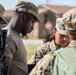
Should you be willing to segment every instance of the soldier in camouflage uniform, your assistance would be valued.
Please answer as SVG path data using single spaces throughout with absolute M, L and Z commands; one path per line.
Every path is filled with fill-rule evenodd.
M 56 54 L 57 52 L 57 54 L 54 65 L 54 70 L 53 75 L 76 75 L 76 8 L 74 8 L 70 10 L 63 14 L 63 17 L 62 17 L 65 24 L 65 25 L 67 32 L 67 33 L 70 38 L 70 44 L 65 48 L 63 48 L 55 52 Z
M 69 42 L 69 38 L 67 35 L 66 31 L 64 26 L 64 23 L 63 23 L 62 18 L 59 18 L 56 20 L 56 26 L 55 26 L 55 30 L 53 31 L 53 33 L 55 37 L 54 40 L 51 41 L 51 42 L 42 45 L 38 48 L 38 54 L 40 56 L 40 54 L 43 55 L 40 58 L 38 58 L 38 60 L 39 61 L 31 72 L 30 75 L 50 75 L 52 73 L 52 66 L 54 65 L 52 64 L 53 63 L 54 58 L 56 55 L 54 53 L 55 50 L 59 49 L 59 48 L 67 46 Z M 46 54 L 46 55 L 45 54 Z M 45 55 L 45 56 L 44 55 Z M 44 57 L 43 56 L 44 56 Z M 42 57 L 43 57 L 43 58 Z M 41 58 L 42 58 L 42 59 Z M 41 60 L 40 60 L 41 59 Z
M 33 56 L 32 60 L 30 61 L 34 61 L 32 62 L 36 64 L 41 58 L 43 58 L 44 55 L 48 53 L 46 52 L 51 52 L 51 51 L 59 49 L 61 47 L 65 47 L 68 43 L 68 39 L 69 41 L 68 37 L 64 32 L 58 31 L 60 29 L 57 28 L 57 24 L 56 27 L 53 31 L 53 36 L 51 36 L 55 38 L 52 39 L 52 41 L 45 43 L 38 47 L 34 55 Z M 56 24 L 58 23 L 62 24 L 61 23 L 63 24 L 62 20 L 60 23 L 61 18 L 60 20 L 60 18 L 58 19 L 57 20 Z M 58 36 L 59 34 L 61 37 L 61 38 Z M 65 41 L 64 39 L 65 37 Z M 60 32 L 61 32 L 61 33 L 60 34 Z M 57 34 L 58 34 L 58 35 L 57 36 Z M 61 34 L 63 35 L 60 35 Z M 58 40 L 58 38 L 59 38 L 59 39 Z

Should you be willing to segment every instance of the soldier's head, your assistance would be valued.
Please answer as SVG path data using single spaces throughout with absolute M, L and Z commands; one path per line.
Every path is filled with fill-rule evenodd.
M 14 11 L 16 15 L 14 17 L 18 17 L 13 19 L 15 19 L 19 22 L 17 22 L 18 24 L 16 25 L 19 25 L 19 26 L 16 27 L 20 28 L 18 27 L 20 26 L 21 30 L 20 32 L 21 32 L 24 37 L 26 34 L 31 32 L 33 28 L 35 22 L 40 22 L 40 21 L 37 15 L 38 13 L 38 9 L 33 3 L 29 2 L 28 2 L 21 0 L 20 2 L 19 0 L 15 7 L 13 11 Z M 17 15 L 18 15 L 19 16 L 17 16 Z
M 69 42 L 69 38 L 66 32 L 66 31 L 62 18 L 57 18 L 56 21 L 55 29 L 53 30 L 53 34 L 55 37 L 55 43 L 60 47 L 65 47 Z
M 4 7 L 0 4 L 0 24 L 7 24 L 6 20 L 4 19 L 3 15 L 5 11 Z
M 63 18 L 62 16 L 66 29 L 68 34 L 71 39 L 75 39 L 76 41 L 76 8 L 74 8 L 70 10 L 63 14 Z

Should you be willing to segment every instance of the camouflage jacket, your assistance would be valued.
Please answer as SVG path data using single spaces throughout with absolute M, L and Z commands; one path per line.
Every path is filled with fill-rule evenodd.
M 50 63 L 54 60 L 55 54 L 48 54 L 50 53 L 46 54 L 41 60 L 40 59 L 36 65 L 30 73 L 29 75 L 51 75 L 52 73 L 52 63 Z
M 35 63 L 37 63 L 42 57 L 43 59 L 43 56 L 49 52 L 53 52 L 55 50 L 59 49 L 58 46 L 57 47 L 54 41 L 54 40 L 53 40 L 50 42 L 45 43 L 38 47 L 35 53 L 34 62 Z
M 55 45 L 55 43 L 53 39 L 51 42 L 48 42 L 43 44 L 38 47 L 36 51 L 32 56 L 28 62 L 28 64 L 34 64 L 35 63 L 36 64 L 42 57 L 43 59 L 43 56 L 49 52 L 53 52 L 51 51 L 55 50 L 59 48 Z
M 54 51 L 58 49 L 59 49 L 55 44 L 53 40 L 52 42 L 45 47 L 42 46 L 41 48 L 42 50 L 42 47 L 47 49 L 44 50 L 46 50 L 50 49 L 49 50 L 47 54 L 44 56 L 43 54 L 44 57 L 40 59 L 42 60 L 39 60 L 35 67 L 33 69 L 30 73 L 29 75 L 51 75 L 52 73 L 52 68 L 53 64 L 52 64 L 54 59 L 56 55 L 55 53 L 54 55 Z M 49 46 L 49 48 L 47 47 Z M 46 52 L 47 52 L 48 51 L 46 51 Z

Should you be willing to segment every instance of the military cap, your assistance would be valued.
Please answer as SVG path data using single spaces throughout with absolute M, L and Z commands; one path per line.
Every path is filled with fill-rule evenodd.
M 3 15 L 5 11 L 4 7 L 0 4 L 0 23 L 3 24 L 7 24 L 6 20 L 4 19 Z
M 62 17 L 65 24 L 66 30 L 73 32 L 76 32 L 76 8 L 74 8 L 70 10 L 63 14 L 63 17 Z
M 40 21 L 37 15 L 38 13 L 38 9 L 33 3 L 21 0 L 19 1 L 18 2 L 15 7 L 13 11 L 20 12 L 25 12 L 30 14 L 34 16 L 35 17 L 37 22 L 41 22 Z
M 62 18 L 58 18 L 57 17 L 56 22 L 55 28 L 56 28 L 58 33 L 63 35 L 67 35 L 66 29 Z

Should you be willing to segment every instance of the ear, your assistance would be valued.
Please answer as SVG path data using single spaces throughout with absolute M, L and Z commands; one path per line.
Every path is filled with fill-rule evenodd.
M 20 20 L 23 21 L 24 21 L 26 16 L 24 15 L 26 14 L 22 13 L 20 15 Z
M 56 34 L 56 29 L 54 28 L 53 33 L 54 37 Z

